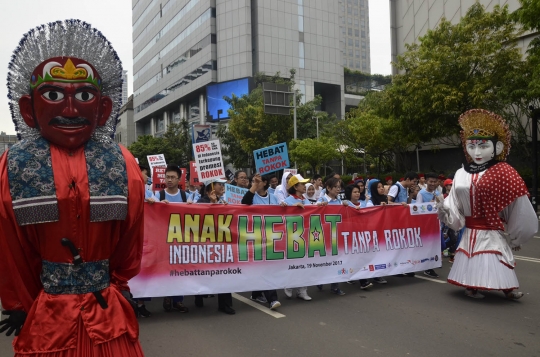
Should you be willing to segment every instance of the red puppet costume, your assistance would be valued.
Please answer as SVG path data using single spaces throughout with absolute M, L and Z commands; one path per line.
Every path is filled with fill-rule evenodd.
M 17 48 L 9 66 L 8 87 L 12 114 L 20 140 L 0 158 L 0 298 L 8 318 L 0 322 L 0 332 L 15 333 L 13 344 L 16 356 L 143 356 L 138 340 L 138 326 L 132 306 L 127 282 L 139 272 L 142 253 L 144 184 L 137 164 L 131 154 L 112 140 L 120 103 L 122 66 L 115 51 L 101 33 L 80 20 L 68 20 L 41 26 L 27 33 Z

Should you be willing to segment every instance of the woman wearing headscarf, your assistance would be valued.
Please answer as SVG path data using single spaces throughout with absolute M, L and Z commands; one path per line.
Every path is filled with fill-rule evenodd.
M 315 186 L 311 183 L 307 183 L 306 186 L 306 191 L 303 195 L 303 197 L 307 199 L 313 204 L 315 204 L 317 200 Z
M 289 196 L 288 189 L 288 180 L 292 177 L 292 173 L 290 172 L 285 172 L 283 175 L 281 182 L 281 185 L 277 186 L 274 194 L 280 203 L 282 203 Z
M 369 185 L 369 190 L 371 194 L 370 201 L 369 199 L 368 203 L 370 202 L 375 206 L 384 205 L 388 204 L 388 200 L 386 195 L 384 193 L 384 186 L 381 182 L 377 180 L 373 180 Z

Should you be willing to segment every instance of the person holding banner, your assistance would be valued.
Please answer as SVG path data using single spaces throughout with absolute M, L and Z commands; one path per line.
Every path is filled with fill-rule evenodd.
M 227 181 L 223 179 L 213 178 L 205 182 L 204 195 L 198 200 L 197 204 L 228 204 L 221 198 L 224 192 L 224 186 Z M 225 313 L 230 315 L 234 315 L 235 311 L 232 307 L 233 302 L 231 293 L 220 293 L 218 296 L 218 310 Z M 195 305 L 198 307 L 204 307 L 203 296 L 201 295 L 197 295 L 195 298 Z
M 179 181 L 181 177 L 181 171 L 179 167 L 175 165 L 168 165 L 165 174 L 167 188 L 156 193 L 153 198 L 157 202 L 161 202 L 166 204 L 173 203 L 188 203 L 186 193 L 178 187 Z M 166 312 L 170 312 L 174 309 L 180 312 L 185 313 L 189 312 L 189 309 L 183 304 L 184 296 L 170 296 L 168 297 L 164 297 L 163 303 L 163 307 Z
M 285 205 L 290 206 L 296 206 L 302 208 L 307 205 L 311 204 L 308 199 L 304 198 L 303 195 L 306 190 L 305 184 L 310 181 L 308 179 L 304 179 L 300 174 L 292 175 L 288 182 L 289 187 L 288 192 L 289 196 L 283 201 Z M 307 287 L 297 287 L 297 297 L 306 301 L 309 301 L 313 299 L 307 294 Z M 287 297 L 290 298 L 292 297 L 293 289 L 291 288 L 285 288 L 284 291 Z
M 261 177 L 260 174 L 255 174 L 252 179 L 250 189 L 244 196 L 242 200 L 242 204 L 251 205 L 279 205 L 277 198 L 272 194 L 268 192 L 269 184 L 270 186 L 268 177 L 264 176 Z M 278 300 L 277 290 L 273 289 L 274 290 L 258 291 L 253 291 L 251 295 L 251 299 L 264 304 L 268 303 L 271 310 L 275 310 L 282 305 Z
M 365 199 L 361 201 L 361 195 L 360 188 L 356 185 L 348 185 L 345 189 L 345 196 L 349 207 L 351 207 L 357 209 L 369 207 L 373 207 L 373 204 L 368 205 L 368 203 Z
M 533 237 L 538 228 L 538 221 L 528 197 L 529 193 L 523 180 L 513 167 L 505 162 L 509 153 L 511 134 L 508 126 L 500 116 L 486 110 L 472 109 L 462 114 L 458 120 L 462 129 L 461 138 L 467 163 L 456 172 L 453 182 L 453 186 L 447 198 L 437 197 L 438 218 L 456 232 L 466 227 L 455 255 L 454 262 L 448 277 L 448 282 L 465 288 L 465 296 L 478 299 L 485 297 L 478 291 L 483 290 L 501 290 L 508 299 L 514 300 L 522 298 L 524 293 L 516 291 L 519 285 L 514 269 L 515 261 L 512 251 L 519 251 L 521 246 Z
M 317 205 L 321 206 L 330 205 L 343 205 L 347 206 L 350 204 L 346 201 L 342 201 L 339 197 L 341 190 L 341 178 L 336 174 L 326 180 L 325 185 L 325 193 L 317 200 Z M 342 296 L 346 294 L 339 287 L 339 283 L 331 283 L 331 292 L 337 295 Z M 322 291 L 323 285 L 317 285 L 318 289 Z

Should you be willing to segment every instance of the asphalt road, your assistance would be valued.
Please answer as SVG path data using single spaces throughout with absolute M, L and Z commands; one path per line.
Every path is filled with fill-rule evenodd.
M 230 316 L 217 311 L 217 298 L 205 298 L 205 308 L 195 308 L 193 296 L 186 297 L 185 303 L 190 309 L 190 313 L 163 312 L 160 299 L 155 299 L 146 305 L 154 316 L 140 319 L 140 340 L 146 356 L 157 357 L 180 356 L 258 356 L 424 356 L 428 357 L 489 356 L 540 356 L 540 235 L 536 236 L 516 255 L 517 263 L 516 272 L 525 295 L 520 301 L 507 301 L 500 292 L 487 292 L 485 299 L 477 300 L 465 297 L 462 289 L 444 282 L 451 265 L 445 258 L 442 268 L 437 270 L 440 279 L 430 279 L 418 273 L 416 278 L 387 277 L 388 284 L 375 286 L 368 290 L 360 290 L 358 285 L 341 284 L 346 296 L 336 296 L 330 293 L 328 284 L 321 293 L 313 286 L 308 291 L 314 300 L 308 302 L 297 299 L 286 299 L 282 291 L 278 293 L 282 305 L 277 311 L 284 316 L 278 317 L 267 314 L 268 309 L 261 305 L 255 304 L 259 309 L 237 299 L 233 303 L 238 314 Z M 0 356 L 12 356 L 11 338 L 0 336 Z M 239 293 L 244 297 L 249 297 L 249 293 Z

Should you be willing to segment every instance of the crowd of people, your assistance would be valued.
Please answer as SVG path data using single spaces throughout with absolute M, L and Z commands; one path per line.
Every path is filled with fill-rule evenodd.
M 374 177 L 361 177 L 354 173 L 352 181 L 344 183 L 339 174 L 333 171 L 325 177 L 314 175 L 311 179 L 286 171 L 281 176 L 281 180 L 276 175 L 263 175 L 255 174 L 250 176 L 243 170 L 236 171 L 233 180 L 219 179 L 209 180 L 199 187 L 189 183 L 189 178 L 185 183 L 185 190 L 181 189 L 180 181 L 182 177 L 180 169 L 175 165 L 169 165 L 165 171 L 166 188 L 155 193 L 150 190 L 151 184 L 147 185 L 145 200 L 151 204 L 156 202 L 167 203 L 201 204 L 208 203 L 227 204 L 224 195 L 226 183 L 247 189 L 241 203 L 247 205 L 274 205 L 303 207 L 311 205 L 343 205 L 357 210 L 376 206 L 393 205 L 407 205 L 413 203 L 434 202 L 439 195 L 447 196 L 452 186 L 452 180 L 439 174 L 408 172 L 394 184 L 392 176 L 385 177 L 384 182 Z M 274 310 L 281 306 L 276 289 L 266 291 L 252 291 L 251 300 L 267 305 L 270 309 Z M 442 224 L 441 235 L 441 251 L 447 249 L 453 256 L 459 242 L 459 234 Z M 183 304 L 184 296 L 172 296 L 163 298 L 163 307 L 165 311 L 177 311 L 185 313 L 190 310 Z M 228 314 L 234 314 L 231 294 L 218 294 L 218 310 Z M 307 286 L 293 288 L 285 288 L 284 293 L 287 298 L 292 298 L 295 289 L 297 298 L 307 301 L 313 299 L 308 295 Z M 151 316 L 144 303 L 147 299 L 138 299 L 137 304 L 137 315 L 142 318 Z M 339 296 L 346 295 L 337 283 L 331 283 L 330 292 Z M 359 283 L 360 289 L 370 289 L 373 285 L 368 279 L 360 279 Z M 145 181 L 151 183 L 148 167 L 140 166 Z M 200 307 L 204 306 L 204 298 L 210 296 L 195 296 L 195 306 Z M 432 268 L 422 273 L 432 278 L 440 277 Z M 378 284 L 386 284 L 387 280 L 382 277 L 371 279 Z M 408 273 L 399 275 L 414 277 L 416 273 Z M 317 285 L 318 290 L 323 290 L 323 285 Z M 357 281 L 348 281 L 349 285 Z

